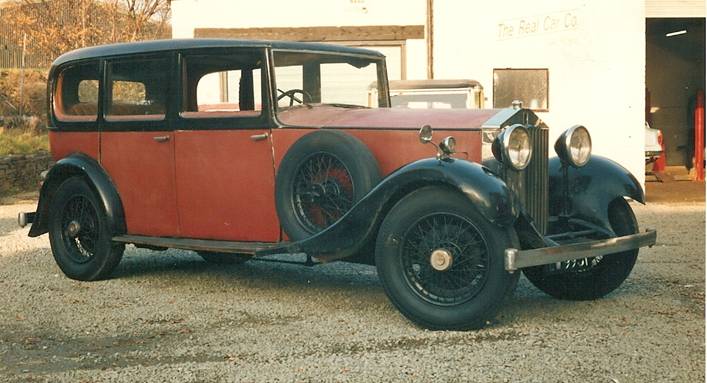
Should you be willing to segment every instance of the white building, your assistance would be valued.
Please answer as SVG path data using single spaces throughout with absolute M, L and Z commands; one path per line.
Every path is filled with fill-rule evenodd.
M 332 0 L 237 2 L 226 0 L 173 0 L 173 38 L 220 37 L 319 41 L 373 48 L 387 54 L 389 79 L 460 78 L 478 80 L 484 87 L 487 107 L 507 107 L 509 97 L 525 99 L 525 106 L 533 108 L 550 127 L 551 140 L 573 124 L 584 124 L 593 135 L 594 152 L 620 162 L 643 182 L 644 176 L 644 121 L 648 119 L 665 133 L 669 163 L 690 165 L 685 152 L 690 143 L 688 105 L 697 88 L 704 88 L 704 2 L 697 0 L 597 0 L 473 2 L 461 0 Z M 688 31 L 673 37 L 664 36 L 672 29 Z M 651 101 L 647 114 L 646 99 Z

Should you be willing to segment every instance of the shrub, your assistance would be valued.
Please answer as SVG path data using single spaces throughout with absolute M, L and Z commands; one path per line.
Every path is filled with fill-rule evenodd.
M 29 69 L 24 71 L 24 89 L 22 100 L 20 100 L 20 85 L 21 71 L 17 69 L 8 69 L 0 71 L 0 115 L 6 120 L 12 121 L 10 125 L 3 123 L 4 126 L 9 128 L 22 127 L 27 127 L 26 123 L 18 123 L 12 120 L 13 117 L 19 115 L 20 104 L 22 107 L 22 115 L 37 118 L 40 123 L 34 123 L 35 128 L 43 130 L 46 125 L 47 108 L 46 101 L 46 89 L 47 75 L 45 70 Z
M 39 133 L 25 129 L 19 128 L 13 129 L 0 129 L 0 156 L 4 156 L 10 154 L 28 154 L 43 150 L 48 152 L 49 148 L 48 135 L 43 133 Z

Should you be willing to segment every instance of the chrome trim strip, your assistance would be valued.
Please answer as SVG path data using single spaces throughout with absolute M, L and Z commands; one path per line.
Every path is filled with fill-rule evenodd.
M 593 257 L 625 251 L 647 246 L 653 246 L 656 242 L 657 234 L 655 230 L 648 229 L 646 232 L 602 240 L 586 242 L 560 246 L 526 250 L 520 250 L 513 248 L 505 249 L 504 259 L 505 269 L 510 272 L 527 267 L 536 266 L 589 257 Z

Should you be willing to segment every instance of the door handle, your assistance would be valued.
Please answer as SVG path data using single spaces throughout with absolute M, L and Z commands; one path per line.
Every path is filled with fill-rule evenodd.
M 169 141 L 170 137 L 171 136 L 157 136 L 153 137 L 153 140 L 159 143 L 163 143 Z
M 260 141 L 268 138 L 269 134 L 267 132 L 262 134 L 252 135 L 251 134 L 250 139 L 254 141 Z

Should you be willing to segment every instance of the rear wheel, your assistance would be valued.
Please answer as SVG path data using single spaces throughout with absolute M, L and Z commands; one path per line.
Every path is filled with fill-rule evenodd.
M 579 300 L 591 300 L 605 296 L 619 287 L 628 276 L 635 264 L 639 249 L 635 249 L 619 253 L 573 261 L 563 265 L 567 270 L 562 272 L 550 271 L 544 266 L 533 267 L 522 270 L 530 282 L 542 291 L 558 299 Z M 634 234 L 638 232 L 638 225 L 634 214 L 631 208 L 622 197 L 609 204 L 609 221 L 614 232 L 619 236 Z
M 57 189 L 51 202 L 49 222 L 49 237 L 53 255 L 58 265 L 65 275 L 72 279 L 88 281 L 106 278 L 121 260 L 125 245 L 112 242 L 112 234 L 108 230 L 105 209 L 92 189 L 81 177 L 71 177 L 62 183 Z
M 391 301 L 407 318 L 421 326 L 432 329 L 464 329 L 481 328 L 494 316 L 505 298 L 516 285 L 518 274 L 511 274 L 505 271 L 502 256 L 505 249 L 514 246 L 515 236 L 512 231 L 496 226 L 481 216 L 465 197 L 452 190 L 436 187 L 425 187 L 410 194 L 399 201 L 390 211 L 383 222 L 376 242 L 376 262 L 378 273 L 387 294 Z

